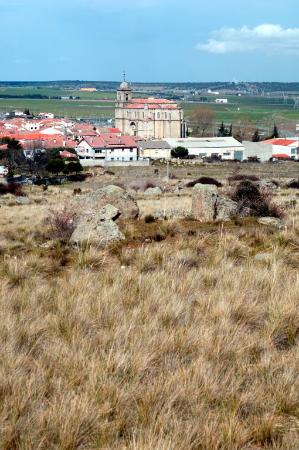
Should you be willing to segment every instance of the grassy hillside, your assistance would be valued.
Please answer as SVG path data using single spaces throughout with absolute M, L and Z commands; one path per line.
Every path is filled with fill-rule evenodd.
M 40 187 L 26 187 L 32 205 L 17 206 L 13 197 L 1 197 L 0 238 L 0 294 L 1 338 L 0 404 L 1 450 L 47 449 L 214 450 L 297 450 L 299 445 L 299 394 L 298 375 L 299 347 L 298 276 L 299 254 L 299 208 L 289 211 L 285 219 L 285 229 L 279 230 L 261 226 L 253 219 L 217 224 L 204 224 L 191 220 L 161 221 L 123 221 L 119 224 L 127 240 L 103 249 L 90 247 L 72 248 L 67 241 L 56 238 L 46 219 L 52 210 L 69 205 L 73 198 L 72 185 L 61 188 L 50 187 L 45 193 Z M 103 183 L 129 183 L 134 177 L 116 169 L 116 176 L 106 175 L 79 186 L 86 192 Z M 172 193 L 155 200 L 168 207 L 170 199 L 178 205 L 186 200 Z M 152 208 L 153 200 L 140 194 L 138 199 L 143 215 Z M 299 193 L 281 190 L 275 200 L 283 201 Z M 205 166 L 205 173 L 212 175 L 221 173 L 217 166 Z M 135 178 L 142 180 L 151 172 L 149 167 L 146 173 L 137 170 Z M 179 180 L 186 174 L 179 168 L 173 170 Z M 283 176 L 290 177 L 287 164 Z M 228 174 L 235 166 L 225 168 Z

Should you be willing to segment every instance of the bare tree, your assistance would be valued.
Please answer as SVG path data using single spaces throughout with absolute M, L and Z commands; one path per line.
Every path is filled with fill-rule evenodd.
M 252 141 L 252 138 L 256 130 L 256 126 L 255 125 L 250 119 L 246 117 L 242 117 L 234 124 L 233 129 L 233 137 L 239 141 L 242 142 L 245 140 L 250 141 Z
M 189 123 L 192 130 L 192 135 L 197 136 L 202 136 L 214 135 L 213 130 L 215 118 L 214 110 L 206 106 L 196 106 L 191 112 L 189 116 Z

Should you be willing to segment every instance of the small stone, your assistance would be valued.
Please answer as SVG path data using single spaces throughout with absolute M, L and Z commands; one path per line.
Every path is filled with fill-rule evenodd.
M 146 195 L 160 195 L 162 194 L 162 190 L 158 187 L 153 187 L 155 188 L 151 188 L 145 189 L 147 190 L 143 193 Z
M 271 259 L 272 255 L 271 253 L 265 252 L 263 253 L 259 253 L 255 255 L 254 260 L 260 262 L 267 262 Z
M 27 205 L 31 204 L 31 200 L 26 196 L 21 196 L 16 198 L 16 204 L 21 205 Z
M 262 217 L 258 219 L 258 223 L 266 226 L 270 226 L 275 227 L 280 229 L 283 228 L 283 225 L 281 220 L 277 218 L 273 217 Z

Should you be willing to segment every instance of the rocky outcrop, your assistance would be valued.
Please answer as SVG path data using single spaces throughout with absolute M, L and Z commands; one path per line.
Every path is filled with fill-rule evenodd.
M 75 205 L 76 210 L 79 215 L 83 215 L 91 217 L 97 217 L 102 213 L 102 209 L 108 205 L 115 207 L 119 212 L 119 216 L 123 219 L 136 219 L 139 215 L 139 209 L 135 201 L 132 196 L 128 194 L 125 190 L 118 186 L 113 185 L 110 185 L 100 188 L 88 194 L 80 196 Z
M 71 243 L 76 244 L 88 243 L 103 246 L 112 241 L 120 240 L 124 239 L 124 235 L 120 231 L 116 223 L 112 220 L 105 220 L 103 221 L 95 219 L 86 218 L 82 216 L 77 219 L 75 229 L 70 239 Z
M 96 190 L 93 192 L 80 197 L 74 206 L 76 212 L 75 225 L 75 229 L 71 237 L 70 241 L 75 244 L 81 244 L 85 242 L 102 246 L 111 241 L 124 239 L 124 237 L 115 221 L 119 218 L 126 219 L 130 219 L 137 218 L 139 214 L 139 210 L 137 205 L 133 198 L 123 189 L 117 186 L 111 185 Z
M 218 192 L 217 187 L 213 185 L 196 184 L 193 189 L 192 202 L 192 213 L 194 218 L 203 222 L 220 221 L 225 221 L 230 219 L 237 214 L 238 210 L 238 204 L 230 199 L 226 197 L 219 195 Z
M 196 184 L 193 189 L 192 200 L 192 212 L 195 219 L 200 220 L 204 222 L 208 222 L 212 221 L 216 219 L 216 203 L 218 195 L 218 191 L 216 186 L 210 185 Z

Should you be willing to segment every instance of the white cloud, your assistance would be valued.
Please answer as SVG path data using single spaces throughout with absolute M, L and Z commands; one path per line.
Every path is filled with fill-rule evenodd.
M 196 46 L 198 50 L 216 54 L 221 54 L 241 52 L 247 53 L 256 51 L 268 54 L 286 53 L 293 54 L 299 54 L 299 28 L 284 28 L 279 25 L 269 24 L 263 24 L 253 28 L 244 25 L 242 28 L 222 28 L 212 33 L 212 36 L 207 43 L 200 43 Z

